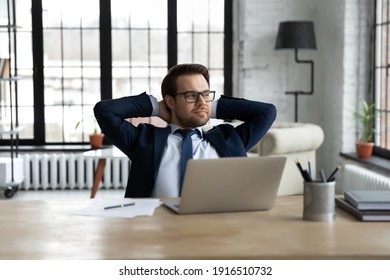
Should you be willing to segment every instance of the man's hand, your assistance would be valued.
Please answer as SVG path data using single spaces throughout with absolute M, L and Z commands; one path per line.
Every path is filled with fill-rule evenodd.
M 159 107 L 159 111 L 158 116 L 159 117 L 169 124 L 171 120 L 171 113 L 166 104 L 164 100 L 162 100 L 158 102 Z

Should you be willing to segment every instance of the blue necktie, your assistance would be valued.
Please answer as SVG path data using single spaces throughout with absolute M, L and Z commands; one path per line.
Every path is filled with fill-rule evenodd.
M 197 130 L 189 130 L 181 129 L 177 131 L 183 136 L 182 143 L 181 163 L 180 176 L 180 190 L 179 194 L 181 194 L 182 187 L 187 163 L 187 161 L 193 157 L 192 139 L 191 137 L 193 134 L 197 133 Z

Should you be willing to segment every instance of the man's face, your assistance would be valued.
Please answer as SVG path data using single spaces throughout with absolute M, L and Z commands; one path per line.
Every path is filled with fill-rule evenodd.
M 179 95 L 174 97 L 170 96 L 166 96 L 165 100 L 168 106 L 171 110 L 171 122 L 183 128 L 189 129 L 205 125 L 210 118 L 211 112 L 211 102 L 206 102 L 201 95 L 195 103 L 187 103 L 184 95 Z M 191 74 L 189 75 L 183 75 L 178 77 L 176 82 L 177 92 L 173 94 L 191 91 L 202 92 L 210 89 L 204 77 L 200 74 Z

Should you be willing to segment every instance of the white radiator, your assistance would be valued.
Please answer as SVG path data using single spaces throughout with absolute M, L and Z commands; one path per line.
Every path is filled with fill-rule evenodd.
M 98 159 L 84 157 L 82 153 L 36 153 L 32 154 L 21 154 L 20 156 L 24 161 L 24 181 L 20 189 L 31 190 L 35 190 L 40 189 L 44 190 L 51 189 L 91 189 L 93 184 L 94 173 L 97 165 Z M 130 165 L 130 161 L 126 158 L 107 158 L 103 179 L 100 186 L 104 188 L 126 188 Z
M 388 177 L 367 169 L 360 166 L 350 164 L 346 164 L 343 168 L 343 173 L 340 184 L 341 186 L 341 192 L 352 190 L 390 190 L 390 177 Z

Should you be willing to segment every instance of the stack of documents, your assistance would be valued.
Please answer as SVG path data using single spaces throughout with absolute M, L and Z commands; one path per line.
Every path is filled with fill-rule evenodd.
M 133 218 L 139 216 L 153 216 L 155 209 L 161 205 L 160 199 L 138 199 L 122 198 L 120 199 L 91 199 L 91 203 L 86 207 L 76 210 L 73 214 L 79 215 L 92 216 L 105 217 L 128 218 Z
M 371 191 L 349 191 L 344 193 L 344 198 L 336 198 L 336 205 L 358 219 L 362 221 L 390 221 L 390 191 L 379 191 L 373 190 Z

